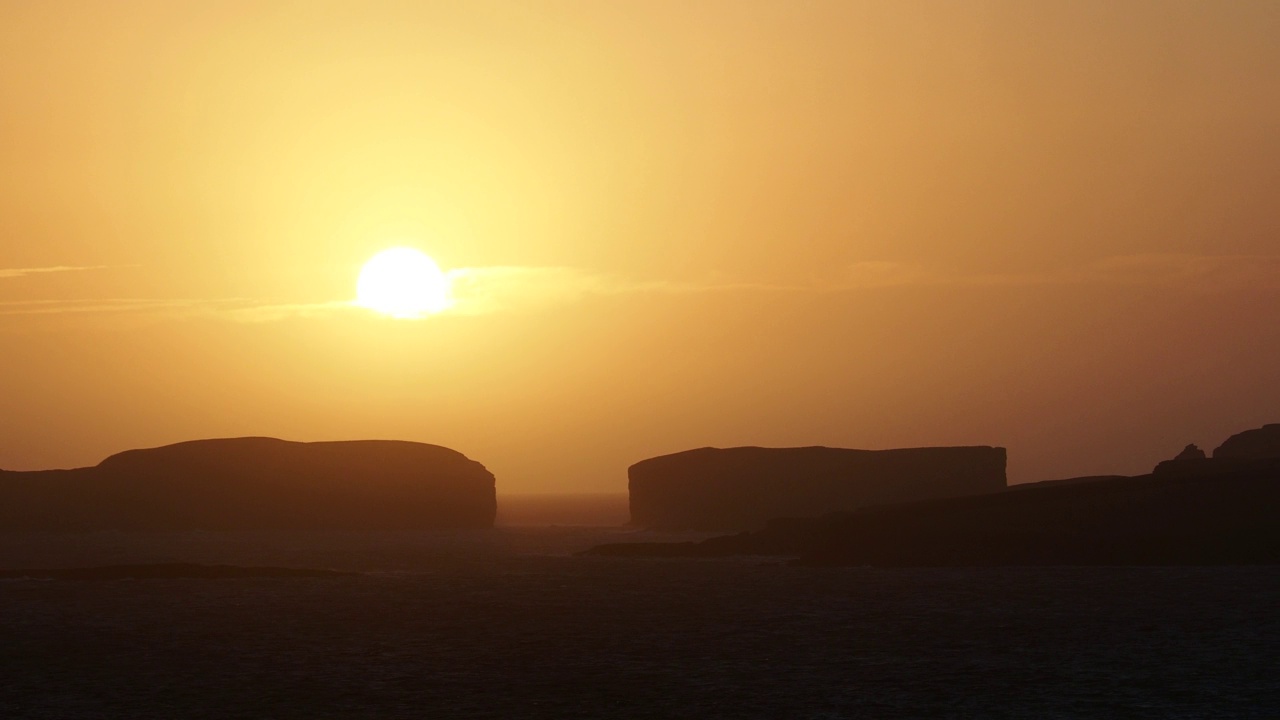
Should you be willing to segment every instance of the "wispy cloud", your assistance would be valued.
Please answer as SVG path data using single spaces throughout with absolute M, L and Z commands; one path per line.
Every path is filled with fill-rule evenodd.
M 815 289 L 809 286 L 751 282 L 638 280 L 571 267 L 533 267 L 506 266 L 456 269 L 448 273 L 454 305 L 444 312 L 463 315 L 474 315 L 516 310 L 529 311 L 575 302 L 589 297 L 649 294 L 684 294 L 745 291 L 802 291 Z
M 130 298 L 62 299 L 0 301 L 0 315 L 38 315 L 124 313 L 174 314 L 192 314 L 246 301 L 234 299 L 220 300 Z
M 1245 255 L 1144 254 L 1111 257 L 1094 263 L 1087 268 L 1084 280 L 1128 284 L 1165 285 L 1214 290 L 1236 288 L 1280 288 L 1280 256 Z
M 490 267 L 454 269 L 448 272 L 452 304 L 447 313 L 463 315 L 475 315 L 514 310 L 534 310 L 576 301 L 588 295 L 606 293 L 617 287 L 617 281 L 606 275 L 569 267 L 542 267 L 496 266 Z
M 260 323 L 277 321 L 295 318 L 316 318 L 370 312 L 351 301 L 339 301 L 308 303 L 256 303 L 239 301 L 234 304 L 205 309 L 207 314 L 235 321 Z
M 851 265 L 844 276 L 828 288 L 834 290 L 911 286 L 959 286 L 982 287 L 997 286 L 1082 285 L 1168 286 L 1191 290 L 1218 290 L 1236 288 L 1280 288 L 1280 256 L 1242 255 L 1137 254 L 1108 257 L 1086 264 L 1045 271 L 1018 273 L 995 273 L 967 272 L 895 262 L 862 262 Z
M 947 274 L 919 265 L 888 261 L 864 261 L 855 263 L 847 267 L 844 274 L 834 282 L 832 289 L 846 289 L 895 287 L 911 285 L 928 285 L 941 284 L 947 281 Z
M 33 275 L 94 270 L 108 269 L 112 266 L 50 266 L 48 267 L 20 268 L 0 268 L 0 278 L 15 278 Z
M 1051 285 L 1156 286 L 1182 290 L 1215 292 L 1232 289 L 1280 289 L 1280 256 L 1165 254 L 1111 256 L 1090 263 L 1048 271 L 1020 273 L 967 272 L 892 261 L 867 261 L 850 264 L 841 275 L 825 283 L 797 284 L 708 281 L 644 281 L 572 267 L 502 266 L 454 269 L 447 273 L 451 286 L 452 305 L 439 315 L 470 316 L 516 312 L 534 312 L 580 302 L 590 297 L 655 294 L 693 294 L 739 292 L 842 293 L 901 287 L 1029 287 Z M 114 298 L 95 300 L 32 300 L 0 302 L 0 316 L 107 313 L 129 313 L 176 317 L 209 317 L 238 322 L 270 322 L 290 319 L 352 316 L 372 312 L 349 300 L 314 302 L 291 302 L 245 298 L 195 299 Z M 12 277 L 15 273 L 56 272 L 57 268 L 0 271 L 0 277 Z

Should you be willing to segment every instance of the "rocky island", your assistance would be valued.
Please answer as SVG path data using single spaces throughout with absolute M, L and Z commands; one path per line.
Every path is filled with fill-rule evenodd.
M 596 547 L 589 554 L 619 557 L 708 557 L 734 555 L 770 555 L 792 557 L 805 564 L 895 566 L 1072 565 L 1177 565 L 1280 564 L 1280 425 L 1270 425 L 1232 437 L 1209 457 L 1191 447 L 1146 475 L 1131 477 L 1112 476 L 1028 484 L 986 494 L 882 505 L 817 517 L 775 519 L 762 529 L 698 542 L 614 544 Z
M 270 438 L 254 437 L 190 441 L 158 448 L 121 452 L 89 468 L 25 472 L 0 471 L 0 531 L 195 530 L 401 530 L 492 527 L 496 512 L 495 478 L 484 466 L 449 448 L 427 444 L 395 441 L 293 442 Z
M 744 530 L 761 528 L 772 518 L 810 516 L 880 504 L 999 491 L 1006 487 L 1006 453 L 1003 447 L 937 447 L 870 451 L 823 447 L 773 448 L 750 447 L 697 449 L 644 460 L 629 467 L 631 524 L 660 529 L 681 530 Z

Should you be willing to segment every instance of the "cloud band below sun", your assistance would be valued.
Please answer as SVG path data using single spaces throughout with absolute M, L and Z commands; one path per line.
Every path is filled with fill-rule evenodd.
M 0 268 L 0 278 L 13 278 L 44 274 L 96 270 L 108 269 L 113 266 L 49 266 L 47 267 L 13 268 Z
M 642 281 L 574 267 L 493 266 L 447 270 L 451 303 L 441 313 L 424 317 L 471 316 L 517 312 L 538 312 L 579 302 L 589 297 L 652 293 L 673 294 L 732 292 L 836 293 L 907 287 L 1029 287 L 1047 285 L 1157 286 L 1190 291 L 1280 290 L 1280 256 L 1165 254 L 1112 256 L 1084 265 L 1047 272 L 1009 273 L 968 272 L 887 261 L 868 261 L 849 264 L 843 273 L 826 283 L 798 284 L 747 282 Z M 109 299 L 95 300 L 29 300 L 0 302 L 0 315 L 96 313 L 138 313 L 184 317 L 215 317 L 234 321 L 261 322 L 300 318 L 320 318 L 369 312 L 352 301 L 290 302 L 233 298 L 211 299 Z M 0 269 L 0 278 L 15 278 L 33 274 L 100 269 L 96 266 L 56 266 L 41 268 Z

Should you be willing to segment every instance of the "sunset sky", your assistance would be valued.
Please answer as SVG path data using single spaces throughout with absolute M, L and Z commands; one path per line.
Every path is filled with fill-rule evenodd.
M 29 469 L 90 465 L 119 450 L 207 437 L 266 435 L 298 440 L 389 438 L 444 444 L 487 464 L 502 491 L 625 491 L 627 465 L 649 456 L 707 445 L 890 447 L 989 443 L 1009 448 L 1011 482 L 1147 470 L 1193 441 L 1210 450 L 1231 433 L 1280 418 L 1280 2 L 1240 1 L 704 2 L 319 2 L 127 0 L 0 1 L 0 468 Z M 453 282 L 453 306 L 429 317 L 397 320 L 352 305 L 361 266 L 380 249 L 411 245 L 433 257 Z

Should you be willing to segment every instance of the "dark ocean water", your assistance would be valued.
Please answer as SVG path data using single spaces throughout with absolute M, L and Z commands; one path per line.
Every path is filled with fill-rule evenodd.
M 818 569 L 760 560 L 621 560 L 573 557 L 572 552 L 634 534 L 624 529 L 508 528 L 487 532 L 384 535 L 218 534 L 0 537 L 0 567 L 54 567 L 170 561 L 337 568 L 362 571 L 358 576 L 313 579 L 46 581 L 0 581 L 0 718 L 1280 718 L 1280 568 Z

